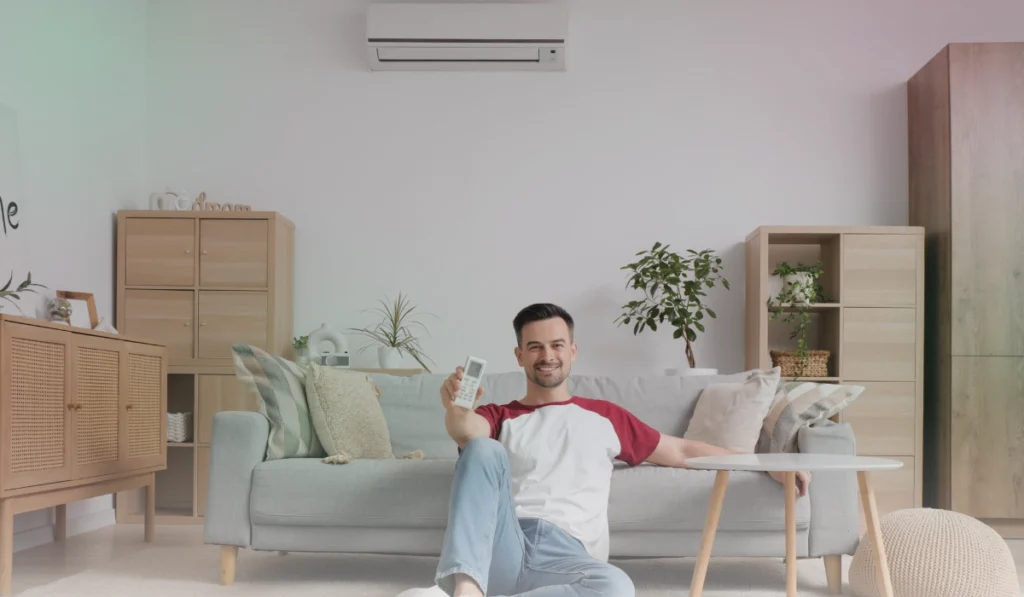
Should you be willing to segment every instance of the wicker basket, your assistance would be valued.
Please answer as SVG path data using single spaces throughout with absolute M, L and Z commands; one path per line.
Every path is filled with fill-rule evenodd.
M 828 362 L 831 351 L 825 350 L 806 350 L 806 363 L 800 356 L 799 352 L 794 350 L 771 350 L 770 355 L 774 366 L 781 367 L 781 377 L 828 377 Z
M 192 437 L 193 419 L 193 415 L 190 411 L 183 413 L 168 413 L 167 432 L 167 441 L 180 443 L 191 441 Z

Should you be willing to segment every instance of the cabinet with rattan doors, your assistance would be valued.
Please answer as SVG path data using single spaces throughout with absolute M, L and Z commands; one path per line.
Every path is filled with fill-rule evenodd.
M 226 410 L 258 410 L 258 398 L 241 384 L 235 376 L 231 348 L 234 343 L 250 344 L 276 355 L 291 356 L 292 329 L 294 224 L 277 212 L 127 210 L 118 213 L 116 275 L 117 300 L 116 311 L 117 328 L 123 332 L 157 338 L 168 345 L 167 415 L 176 417 L 189 412 L 191 425 L 183 442 L 180 436 L 165 438 L 168 467 L 157 476 L 156 512 L 159 524 L 201 523 L 204 512 L 213 414 Z M 142 492 L 121 492 L 117 497 L 117 521 L 125 523 L 141 522 L 144 503 Z
M 66 503 L 127 490 L 143 489 L 145 500 L 145 539 L 152 541 L 156 514 L 153 509 L 155 474 L 165 468 L 166 446 L 164 441 L 167 363 L 166 347 L 158 342 L 7 315 L 0 315 L 0 595 L 10 592 L 13 525 L 14 514 L 57 506 L 56 540 L 66 535 Z

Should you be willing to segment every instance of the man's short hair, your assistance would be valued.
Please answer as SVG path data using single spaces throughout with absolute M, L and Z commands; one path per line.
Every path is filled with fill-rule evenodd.
M 522 343 L 522 330 L 525 325 L 534 322 L 559 317 L 563 319 L 567 325 L 570 333 L 570 341 L 572 341 L 574 329 L 574 321 L 571 315 L 564 309 L 552 303 L 536 303 L 523 308 L 514 318 L 513 324 L 517 340 L 517 344 L 521 347 Z

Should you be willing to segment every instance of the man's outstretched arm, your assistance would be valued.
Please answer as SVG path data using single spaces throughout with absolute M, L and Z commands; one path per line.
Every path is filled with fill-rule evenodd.
M 713 456 L 744 453 L 693 440 L 688 440 L 664 434 L 661 434 L 660 440 L 654 452 L 647 458 L 646 462 L 661 466 L 680 468 L 690 468 L 684 463 L 687 459 L 706 456 Z M 797 487 L 801 496 L 806 495 L 807 488 L 810 482 L 810 475 L 803 472 L 797 472 Z M 770 476 L 780 483 L 784 483 L 784 473 L 771 471 Z

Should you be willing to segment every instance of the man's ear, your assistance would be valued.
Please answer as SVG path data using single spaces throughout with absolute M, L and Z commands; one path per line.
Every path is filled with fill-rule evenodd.
M 522 359 L 522 352 L 520 347 L 516 346 L 514 349 L 514 354 L 516 358 L 519 365 L 519 366 L 523 366 Z
M 578 347 L 577 345 L 574 341 L 571 346 L 572 355 L 571 360 L 573 362 L 575 361 L 578 353 Z

